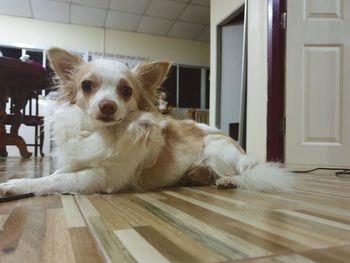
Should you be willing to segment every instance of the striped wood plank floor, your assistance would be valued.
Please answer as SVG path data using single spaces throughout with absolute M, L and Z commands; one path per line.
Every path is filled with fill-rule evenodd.
M 339 179 L 330 174 L 297 174 L 297 189 L 294 193 L 286 194 L 257 193 L 240 190 L 218 190 L 212 187 L 177 188 L 165 189 L 151 193 L 106 195 L 71 195 L 36 197 L 0 204 L 0 262 L 133 262 L 151 263 L 164 262 L 311 262 L 350 262 L 350 179 Z M 50 172 L 50 160 L 39 160 L 23 161 L 16 158 L 0 161 L 0 179 L 28 176 L 33 177 Z

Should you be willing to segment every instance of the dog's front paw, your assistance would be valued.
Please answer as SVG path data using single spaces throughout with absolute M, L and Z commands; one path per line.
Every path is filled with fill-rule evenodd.
M 233 189 L 237 188 L 237 183 L 234 178 L 233 176 L 224 176 L 226 177 L 222 177 L 216 180 L 216 185 L 218 189 Z
M 0 184 L 0 195 L 17 195 L 21 194 L 32 193 L 37 194 L 39 189 L 35 189 L 35 183 L 33 183 L 34 179 L 30 179 L 24 178 L 22 179 L 13 179 L 6 182 Z

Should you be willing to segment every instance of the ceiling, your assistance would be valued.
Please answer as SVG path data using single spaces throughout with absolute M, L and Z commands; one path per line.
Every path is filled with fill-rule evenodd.
M 209 38 L 210 30 L 209 26 L 210 20 L 210 0 L 0 0 L 0 14 L 15 16 L 26 17 L 43 20 L 107 28 L 169 37 L 209 42 Z

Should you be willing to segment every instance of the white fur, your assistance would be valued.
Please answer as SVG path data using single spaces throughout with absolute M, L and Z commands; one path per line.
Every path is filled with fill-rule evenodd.
M 220 176 L 216 183 L 223 186 L 230 184 L 236 185 L 240 188 L 250 190 L 277 192 L 284 191 L 282 192 L 290 191 L 293 187 L 294 182 L 292 174 L 281 168 L 278 163 L 259 163 L 255 157 L 243 154 L 231 143 L 229 143 L 226 137 L 222 135 L 208 135 L 205 139 L 205 145 L 202 156 L 204 164 L 212 169 L 216 174 Z
M 293 174 L 286 170 L 282 169 L 278 163 L 262 163 L 258 164 L 251 169 L 247 170 L 240 175 L 235 177 L 235 179 L 239 187 L 244 189 L 251 190 L 255 190 L 271 192 L 287 192 L 291 191 L 293 186 L 294 182 Z
M 7 194 L 32 192 L 38 195 L 57 193 L 111 193 L 128 189 L 141 190 L 152 189 L 172 185 L 176 185 L 186 172 L 197 167 L 206 167 L 218 177 L 217 186 L 237 185 L 244 189 L 264 191 L 288 191 L 292 186 L 291 176 L 274 164 L 257 164 L 256 158 L 242 154 L 233 141 L 218 130 L 203 124 L 193 124 L 205 135 L 185 135 L 193 137 L 187 138 L 171 134 L 187 134 L 180 130 L 177 121 L 164 117 L 157 113 L 146 112 L 137 108 L 136 98 L 132 98 L 128 101 L 122 100 L 114 89 L 124 74 L 126 68 L 119 64 L 103 61 L 96 61 L 84 78 L 89 78 L 91 74 L 97 75 L 102 81 L 99 89 L 93 96 L 87 97 L 79 92 L 77 96 L 77 104 L 66 103 L 58 107 L 53 117 L 53 136 L 57 146 L 56 153 L 58 170 L 52 175 L 35 179 L 19 179 L 0 184 L 0 193 Z M 114 122 L 104 123 L 96 118 L 100 113 L 97 104 L 104 99 L 113 100 L 118 105 L 118 109 L 113 116 Z M 168 133 L 169 129 L 173 129 L 172 133 Z

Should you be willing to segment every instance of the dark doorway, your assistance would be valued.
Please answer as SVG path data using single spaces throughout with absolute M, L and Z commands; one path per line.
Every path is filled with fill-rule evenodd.
M 267 161 L 273 161 L 284 162 L 284 153 L 285 109 L 285 97 L 284 93 L 285 87 L 285 46 L 286 38 L 285 34 L 286 8 L 286 0 L 268 0 L 268 82 L 268 87 L 267 120 Z

